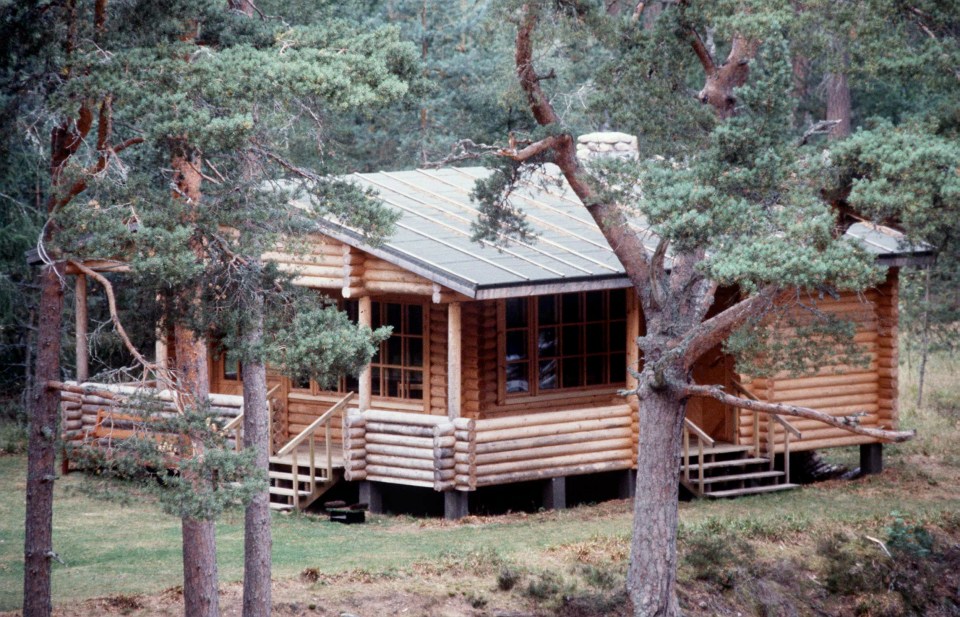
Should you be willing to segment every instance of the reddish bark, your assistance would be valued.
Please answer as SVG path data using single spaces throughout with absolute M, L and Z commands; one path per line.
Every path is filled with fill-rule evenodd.
M 219 617 L 218 581 L 215 540 L 215 524 L 213 520 L 200 520 L 185 514 L 182 518 L 185 615 L 189 617 Z M 207 358 L 207 345 L 205 339 L 182 322 L 174 324 L 175 351 L 181 400 L 185 408 L 196 410 L 209 399 L 209 372 Z M 200 207 L 202 177 L 199 153 L 181 141 L 172 159 L 177 197 L 192 205 L 193 213 Z M 192 457 L 204 457 L 201 435 L 190 434 Z M 184 290 L 180 299 L 183 306 L 189 306 L 200 294 L 200 289 Z M 194 240 L 190 245 L 199 261 L 204 259 L 203 247 Z M 185 479 L 198 487 L 209 480 L 185 474 Z
M 52 541 L 53 491 L 56 473 L 55 460 L 57 437 L 57 419 L 59 404 L 59 392 L 47 386 L 48 382 L 59 380 L 59 369 L 61 317 L 63 307 L 62 266 L 52 265 L 45 267 L 41 275 L 40 328 L 38 336 L 38 350 L 34 389 L 30 419 L 27 470 L 24 563 L 24 594 L 23 617 L 48 617 L 51 613 L 51 560 L 54 555 Z
M 263 489 L 255 494 L 245 510 L 244 545 L 243 617 L 269 617 L 271 609 L 271 551 L 272 545 L 268 488 L 265 484 Z M 254 450 L 254 468 L 261 470 L 265 478 L 269 468 L 269 451 L 270 443 L 267 392 L 266 367 L 263 362 L 255 362 L 248 359 L 242 366 L 244 409 L 243 431 L 245 448 Z M 263 297 L 256 297 L 248 308 L 248 326 L 243 335 L 244 344 L 257 345 L 263 341 Z

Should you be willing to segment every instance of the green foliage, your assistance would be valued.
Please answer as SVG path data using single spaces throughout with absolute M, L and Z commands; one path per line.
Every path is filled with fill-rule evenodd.
M 931 554 L 933 546 L 933 538 L 927 529 L 921 524 L 909 524 L 898 511 L 891 513 L 893 520 L 890 526 L 886 529 L 887 545 L 891 551 L 904 553 L 913 557 L 926 557 Z

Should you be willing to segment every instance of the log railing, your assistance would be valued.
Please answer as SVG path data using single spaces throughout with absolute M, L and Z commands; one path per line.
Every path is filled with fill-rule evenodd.
M 290 462 L 292 477 L 294 508 L 299 510 L 299 492 L 297 488 L 300 483 L 298 454 L 300 446 L 306 442 L 307 446 L 310 493 L 314 491 L 317 483 L 316 438 L 321 426 L 324 430 L 325 455 L 322 468 L 323 474 L 318 478 L 323 482 L 330 481 L 333 477 L 333 467 L 331 425 L 333 416 L 338 412 L 344 409 L 354 396 L 354 392 L 350 392 L 315 420 L 276 453 L 276 458 L 290 456 Z
M 699 493 L 703 496 L 705 489 L 704 462 L 705 464 L 704 447 L 714 447 L 715 441 L 707 433 L 692 421 L 684 417 L 683 440 L 683 461 L 684 481 L 687 486 L 690 482 L 690 437 L 692 432 L 697 437 L 698 459 L 698 476 L 697 480 Z
M 233 433 L 234 448 L 237 452 L 241 451 L 243 444 L 243 423 L 244 413 L 243 411 L 238 415 L 225 424 L 221 430 L 226 434 Z M 272 435 L 270 426 L 272 419 L 273 412 L 272 407 L 272 399 L 269 397 L 281 386 L 277 385 L 270 389 L 266 394 L 268 419 L 268 435 Z M 269 450 L 268 454 L 271 455 L 273 449 L 272 440 L 270 438 L 268 446 Z
M 440 491 L 450 490 L 471 491 L 478 487 L 598 472 L 629 469 L 635 465 L 633 419 L 631 408 L 625 404 L 605 407 L 522 414 L 478 420 L 379 410 L 353 411 L 344 418 L 344 457 L 346 478 L 353 481 L 364 480 L 427 487 Z

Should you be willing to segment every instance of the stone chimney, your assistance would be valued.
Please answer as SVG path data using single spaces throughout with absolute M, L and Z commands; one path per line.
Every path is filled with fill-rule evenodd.
M 577 156 L 584 163 L 602 158 L 639 159 L 637 136 L 619 132 L 595 132 L 579 136 L 577 140 Z

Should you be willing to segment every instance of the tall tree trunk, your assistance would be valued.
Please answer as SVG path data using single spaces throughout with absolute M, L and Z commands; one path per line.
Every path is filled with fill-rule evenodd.
M 219 617 L 218 581 L 215 538 L 215 521 L 208 519 L 199 519 L 184 513 L 182 520 L 183 567 L 184 577 L 183 591 L 185 615 L 189 617 Z M 206 341 L 185 325 L 178 323 L 175 327 L 176 362 L 180 391 L 187 411 L 195 411 L 209 399 L 209 379 Z M 202 435 L 190 434 L 192 457 L 204 457 Z M 200 484 L 210 480 L 200 477 L 184 475 L 186 480 L 199 488 Z
M 851 134 L 851 94 L 845 69 L 849 63 L 849 56 L 845 51 L 837 49 L 838 59 L 841 65 L 841 71 L 828 74 L 826 78 L 826 120 L 838 120 L 838 124 L 833 127 L 828 135 L 829 140 L 843 139 Z M 840 47 L 836 43 L 835 48 Z
M 640 431 L 638 449 L 638 469 L 632 533 L 631 554 L 628 575 L 628 592 L 634 606 L 634 615 L 646 617 L 674 617 L 680 615 L 676 592 L 677 547 L 675 541 L 678 523 L 678 499 L 683 420 L 685 412 L 685 401 L 669 390 L 655 391 L 645 384 L 640 391 Z
M 930 266 L 925 271 L 925 289 L 921 341 L 918 387 L 917 399 L 916 404 L 918 408 L 922 405 L 926 366 L 929 349 L 929 322 L 930 300 Z
M 271 612 L 271 552 L 272 544 L 268 486 L 264 485 L 263 489 L 255 494 L 245 509 L 243 604 L 243 617 L 268 617 Z M 270 443 L 267 395 L 266 366 L 262 361 L 255 362 L 248 358 L 242 365 L 244 408 L 243 432 L 245 448 L 253 450 L 255 468 L 261 470 L 266 478 L 269 468 L 269 451 Z M 261 345 L 263 338 L 264 303 L 262 296 L 256 295 L 247 306 L 247 326 L 242 336 L 244 347 L 255 347 Z
M 62 285 L 62 266 L 45 266 L 41 275 L 40 324 L 35 382 L 30 413 L 26 497 L 24 585 L 23 617 L 45 617 L 51 615 L 51 560 L 54 556 L 52 540 L 53 499 L 59 392 L 46 386 L 49 381 L 59 380 L 61 341 L 60 335 L 64 293 Z
M 185 613 L 187 617 L 219 617 L 218 581 L 215 540 L 215 522 L 210 519 L 197 519 L 185 513 L 182 517 L 182 527 Z M 209 374 L 206 341 L 183 322 L 174 324 L 175 351 L 179 388 L 185 409 L 194 411 L 206 406 L 209 399 Z M 190 203 L 195 211 L 200 208 L 202 176 L 200 170 L 201 160 L 198 152 L 182 141 L 176 147 L 181 149 L 175 153 L 172 160 L 178 197 Z M 202 435 L 190 434 L 192 456 L 198 458 L 205 456 Z M 199 289 L 183 291 L 182 304 L 186 308 L 201 294 Z M 197 240 L 191 240 L 191 246 L 198 261 L 205 258 L 204 250 Z M 184 478 L 201 491 L 202 483 L 212 480 L 196 476 Z

